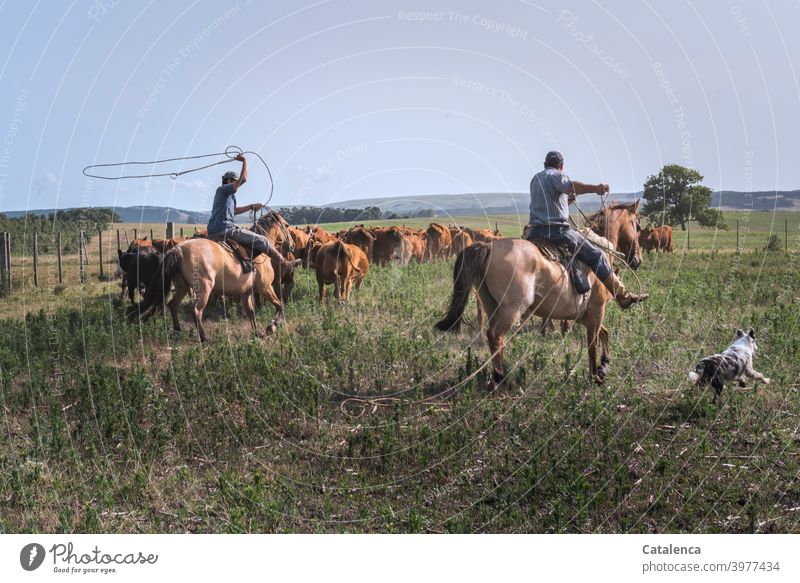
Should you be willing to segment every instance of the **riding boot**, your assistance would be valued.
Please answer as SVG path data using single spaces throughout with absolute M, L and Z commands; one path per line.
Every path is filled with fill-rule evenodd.
M 287 261 L 275 246 L 270 245 L 269 249 L 267 254 L 271 260 L 275 260 L 280 267 L 281 271 L 286 272 L 291 271 L 294 267 L 294 263 Z
M 635 303 L 641 302 L 648 298 L 649 294 L 634 294 L 628 291 L 617 275 L 612 272 L 608 278 L 602 282 L 616 300 L 618 304 L 622 309 L 626 309 Z
M 272 245 L 269 246 L 269 251 L 267 251 L 267 256 L 271 259 L 277 261 L 282 271 L 286 272 L 290 271 L 296 267 L 300 262 L 299 260 L 293 261 L 289 261 Z

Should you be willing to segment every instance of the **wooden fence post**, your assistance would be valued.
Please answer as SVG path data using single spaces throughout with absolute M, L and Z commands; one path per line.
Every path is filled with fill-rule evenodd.
M 8 268 L 9 260 L 7 253 L 7 248 L 6 241 L 8 233 L 4 232 L 0 232 L 0 286 L 11 286 L 7 284 L 10 280 L 10 273 Z
M 154 239 L 153 229 L 151 227 L 150 232 L 150 240 L 153 241 Z
M 121 250 L 121 246 L 120 231 L 119 229 L 116 230 L 116 234 L 117 246 L 118 250 Z
M 687 219 L 686 225 L 687 233 L 687 250 L 690 250 L 690 223 Z
M 165 239 L 170 239 L 174 238 L 174 222 L 167 222 L 166 225 Z
M 60 230 L 57 234 L 57 238 L 56 242 L 57 252 L 58 277 L 59 283 L 63 283 L 62 258 L 62 242 L 61 233 Z
M 183 227 L 180 227 L 180 237 L 183 238 L 184 236 L 184 231 Z
M 5 249 L 6 263 L 6 270 L 8 278 L 7 285 L 9 290 L 11 290 L 13 285 L 12 268 L 12 264 L 11 233 L 6 231 L 4 245 Z
M 103 256 L 103 249 L 102 230 L 98 230 L 99 242 L 99 254 L 100 276 L 101 281 L 104 277 Z
M 34 282 L 34 286 L 38 288 L 39 286 L 38 268 L 39 250 L 39 245 L 38 232 L 34 232 L 33 237 L 33 266 Z
M 85 243 L 84 236 L 84 232 L 82 229 L 79 233 L 79 279 L 82 284 L 85 280 L 85 272 L 84 251 Z
M 740 254 L 740 247 L 739 228 L 739 219 L 736 219 L 736 252 Z
M 138 230 L 135 228 L 133 229 L 134 235 L 133 239 L 136 240 L 138 239 Z

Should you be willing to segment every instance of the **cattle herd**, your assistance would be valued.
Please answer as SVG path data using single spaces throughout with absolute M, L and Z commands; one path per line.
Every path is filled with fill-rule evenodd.
M 318 225 L 309 225 L 302 228 L 285 223 L 284 227 L 268 237 L 287 257 L 300 260 L 304 267 L 315 271 L 320 301 L 325 301 L 325 285 L 333 285 L 335 299 L 347 300 L 353 287 L 360 289 L 371 265 L 385 266 L 391 264 L 406 265 L 413 261 L 419 263 L 450 259 L 476 241 L 488 242 L 500 237 L 500 231 L 432 223 L 425 229 L 415 229 L 403 226 L 373 226 L 357 225 L 331 234 Z M 130 302 L 134 304 L 136 291 L 143 295 L 159 268 L 164 253 L 187 239 L 182 238 L 145 240 L 134 240 L 126 251 L 118 250 L 118 275 L 122 275 L 122 295 L 127 291 Z M 639 238 L 641 248 L 646 251 L 673 251 L 671 226 L 640 229 Z M 284 300 L 288 299 L 293 287 L 293 274 L 283 274 L 275 278 L 273 286 L 278 296 Z M 280 274 L 278 266 L 274 265 L 275 272 Z M 194 236 L 205 236 L 202 231 Z
M 288 258 L 299 259 L 304 267 L 315 271 L 321 301 L 325 301 L 325 285 L 333 284 L 336 299 L 347 300 L 353 286 L 359 290 L 372 264 L 383 266 L 390 264 L 406 265 L 414 260 L 418 263 L 448 259 L 476 241 L 490 241 L 501 236 L 496 231 L 431 223 L 427 229 L 414 229 L 402 226 L 382 226 L 368 227 L 362 224 L 334 233 L 327 232 L 320 225 L 310 225 L 302 228 L 288 225 L 267 238 Z M 158 270 L 164 253 L 187 239 L 181 238 L 149 240 L 145 238 L 134 240 L 126 251 L 118 250 L 118 275 L 122 275 L 122 295 L 127 291 L 131 304 L 135 303 L 135 292 L 144 293 Z M 290 277 L 276 278 L 275 288 L 281 298 L 287 299 L 294 284 Z M 195 236 L 205 236 L 202 231 Z

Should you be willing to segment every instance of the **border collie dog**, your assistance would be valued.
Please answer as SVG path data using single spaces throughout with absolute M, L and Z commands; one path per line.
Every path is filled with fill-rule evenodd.
M 753 328 L 747 334 L 742 329 L 737 329 L 735 338 L 731 345 L 721 353 L 703 358 L 697 365 L 694 371 L 689 372 L 689 380 L 703 387 L 711 384 L 715 391 L 714 402 L 718 400 L 723 390 L 725 381 L 737 380 L 740 386 L 744 385 L 743 376 L 763 381 L 767 385 L 771 380 L 753 369 L 752 358 L 757 347 Z

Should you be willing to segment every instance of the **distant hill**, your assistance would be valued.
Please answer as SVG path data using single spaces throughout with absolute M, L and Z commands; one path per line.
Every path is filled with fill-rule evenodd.
M 362 209 L 373 205 L 383 211 L 408 214 L 431 208 L 438 217 L 493 214 L 527 213 L 529 205 L 529 193 L 521 193 L 491 193 L 426 195 L 345 200 L 323 205 L 327 207 Z M 747 210 L 768 211 L 773 210 L 800 211 L 800 190 L 745 192 L 724 190 L 713 192 L 712 206 L 728 210 Z M 164 223 L 170 221 L 187 224 L 206 224 L 209 215 L 208 211 L 194 211 L 154 206 L 114 207 L 124 223 Z M 8 211 L 1 213 L 10 218 L 22 217 L 26 214 L 47 216 L 56 209 L 37 209 L 26 211 Z M 597 210 L 600 203 L 598 197 L 586 196 L 580 199 L 581 208 L 585 211 Z M 629 202 L 641 197 L 641 192 L 629 193 L 613 193 L 610 198 L 617 202 Z M 243 222 L 249 222 L 246 213 L 237 219 Z
M 768 211 L 773 210 L 800 211 L 800 190 L 782 191 L 767 191 L 745 192 L 724 190 L 714 192 L 712 196 L 712 206 L 722 208 L 726 210 L 753 210 Z
M 478 193 L 476 194 L 450 194 L 394 197 L 347 200 L 324 205 L 329 207 L 352 208 L 364 208 L 374 205 L 384 211 L 399 213 L 411 213 L 425 209 L 433 209 L 437 216 L 527 213 L 530 203 L 530 193 Z M 601 204 L 597 197 L 585 197 L 580 200 L 581 208 L 585 210 L 597 210 Z M 634 201 L 641 193 L 614 193 L 611 198 L 618 202 Z

